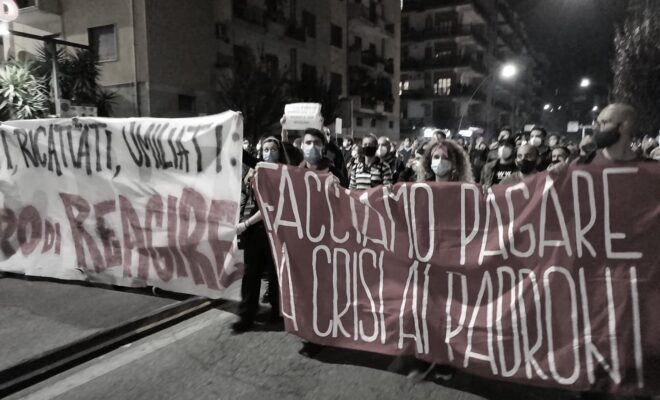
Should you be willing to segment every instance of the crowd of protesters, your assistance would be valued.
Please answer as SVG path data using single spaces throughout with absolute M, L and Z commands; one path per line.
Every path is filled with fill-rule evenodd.
M 385 136 L 370 134 L 364 137 L 339 140 L 331 135 L 329 130 L 306 129 L 299 138 L 290 141 L 289 132 L 283 130 L 280 137 L 267 136 L 254 146 L 246 141 L 244 145 L 244 165 L 252 171 L 259 161 L 292 165 L 312 170 L 329 172 L 336 176 L 341 185 L 352 191 L 360 191 L 401 182 L 457 182 L 480 183 L 485 191 L 496 185 L 511 185 L 541 171 L 561 168 L 572 162 L 580 164 L 591 163 L 604 165 L 660 159 L 660 149 L 657 138 L 646 136 L 640 139 L 635 127 L 635 109 L 625 104 L 612 104 L 604 109 L 597 119 L 593 135 L 585 136 L 579 144 L 556 134 L 549 134 L 542 126 L 534 126 L 529 133 L 517 133 L 509 127 L 503 127 L 489 143 L 482 135 L 468 139 L 461 137 L 448 137 L 446 131 L 436 129 L 430 138 L 404 138 L 400 145 Z M 237 229 L 243 243 L 250 247 L 245 252 L 246 271 L 242 283 L 242 299 L 239 311 L 239 319 L 232 327 L 237 334 L 252 328 L 258 307 L 261 282 L 263 278 L 269 283 L 263 301 L 272 305 L 271 320 L 280 320 L 278 301 L 279 297 L 275 266 L 250 182 L 251 174 L 245 173 L 241 221 Z M 399 357 L 392 363 L 391 370 L 423 377 L 432 372 L 443 379 L 452 378 L 452 367 L 426 364 L 411 357 Z M 300 353 L 311 357 L 323 347 L 306 341 Z

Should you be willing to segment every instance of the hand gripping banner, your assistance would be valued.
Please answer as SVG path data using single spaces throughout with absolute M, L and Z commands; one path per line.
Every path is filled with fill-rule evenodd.
M 496 186 L 486 196 L 479 185 L 455 183 L 408 183 L 352 194 L 338 186 L 333 176 L 297 168 L 262 163 L 255 182 L 277 265 L 286 330 L 316 343 L 395 355 L 406 354 L 441 364 L 449 364 L 475 374 L 527 384 L 587 391 L 591 390 L 635 394 L 660 392 L 660 322 L 657 309 L 660 302 L 660 270 L 658 266 L 660 227 L 660 170 L 657 163 L 634 163 L 609 168 L 573 165 L 558 173 L 542 173 L 511 187 Z
M 242 255 L 237 252 L 235 228 L 239 210 L 242 158 L 242 118 L 239 113 L 227 112 L 219 115 L 185 119 L 117 119 L 95 118 L 34 120 L 5 122 L 0 127 L 0 191 L 2 195 L 0 218 L 0 271 L 70 280 L 85 280 L 123 286 L 154 286 L 172 291 L 215 297 L 242 273 Z

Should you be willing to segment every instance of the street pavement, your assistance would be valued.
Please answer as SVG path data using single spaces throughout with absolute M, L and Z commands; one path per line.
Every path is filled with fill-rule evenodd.
M 177 303 L 177 299 L 153 296 L 148 291 L 122 290 L 51 281 L 36 281 L 5 275 L 0 281 L 0 351 L 0 371 L 59 347 L 64 346 L 94 334 Z
M 302 340 L 278 330 L 274 326 L 260 325 L 256 330 L 239 335 L 231 335 L 230 325 L 235 319 L 235 303 L 224 310 L 214 309 L 76 367 L 13 395 L 9 399 L 56 399 L 60 400 L 115 399 L 334 399 L 450 399 L 465 400 L 488 399 L 572 399 L 576 396 L 565 392 L 553 391 L 480 379 L 466 374 L 459 374 L 446 386 L 427 381 L 415 383 L 404 376 L 385 371 L 392 358 L 373 354 L 330 348 L 326 348 L 313 359 L 298 355 Z

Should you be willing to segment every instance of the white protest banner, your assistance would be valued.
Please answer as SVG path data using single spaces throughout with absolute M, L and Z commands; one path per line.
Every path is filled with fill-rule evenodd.
M 286 104 L 284 113 L 286 118 L 283 128 L 289 130 L 304 130 L 308 128 L 313 128 L 321 130 L 323 126 L 323 119 L 321 115 L 321 104 L 317 103 L 294 103 L 292 104 Z
M 130 287 L 150 285 L 172 291 L 219 298 L 222 290 L 242 275 L 242 255 L 237 251 L 235 227 L 238 220 L 241 178 L 243 121 L 239 113 L 227 112 L 219 115 L 185 119 L 126 119 L 92 118 L 12 121 L 0 125 L 0 192 L 2 196 L 0 214 L 0 271 L 70 280 L 83 280 Z

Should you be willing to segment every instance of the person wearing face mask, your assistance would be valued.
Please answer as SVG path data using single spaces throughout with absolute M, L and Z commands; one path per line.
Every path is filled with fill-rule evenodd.
M 459 182 L 474 183 L 473 175 L 468 157 L 462 146 L 452 140 L 446 139 L 440 142 L 434 142 L 423 154 L 416 169 L 418 182 Z M 408 378 L 414 381 L 420 381 L 430 376 L 435 380 L 449 381 L 454 375 L 456 369 L 448 365 L 440 365 L 420 360 L 412 356 L 400 356 L 395 358 L 387 369 L 392 372 L 406 374 Z
M 346 169 L 349 173 L 350 175 L 350 172 L 354 166 L 358 163 L 363 155 L 362 148 L 360 144 L 354 144 L 352 147 L 350 157 L 348 162 L 346 165 Z
M 498 159 L 498 151 L 499 143 L 502 141 L 513 137 L 513 131 L 511 127 L 506 126 L 501 128 L 498 134 L 497 141 L 492 142 L 489 147 L 488 157 L 487 161 L 492 162 Z
M 352 138 L 346 138 L 342 139 L 342 145 L 341 150 L 344 162 L 347 163 L 350 161 L 352 155 L 352 151 L 354 143 Z
M 538 148 L 530 144 L 524 144 L 518 148 L 516 155 L 515 163 L 518 169 L 518 171 L 503 179 L 501 183 L 503 185 L 511 185 L 520 182 L 525 178 L 538 172 L 537 167 L 539 160 L 539 155 Z
M 547 136 L 547 131 L 541 127 L 535 126 L 530 133 L 530 137 L 529 144 L 537 148 L 539 155 L 539 161 L 537 167 L 537 171 L 545 171 L 550 164 L 551 160 L 551 148 L 545 144 Z
M 591 137 L 593 144 L 591 147 L 581 146 L 582 152 L 577 164 L 596 164 L 604 166 L 608 166 L 617 165 L 624 162 L 634 162 L 648 160 L 632 150 L 631 144 L 636 134 L 636 111 L 632 106 L 620 103 L 615 103 L 609 105 L 602 110 L 597 119 L 594 129 L 594 133 Z
M 481 179 L 481 174 L 484 167 L 487 162 L 488 150 L 486 144 L 481 137 L 479 138 L 476 145 L 472 149 L 469 154 L 471 164 L 475 181 L 475 182 L 479 183 Z
M 486 191 L 490 186 L 498 184 L 507 177 L 518 171 L 518 170 L 515 164 L 515 155 L 514 151 L 515 147 L 515 141 L 510 137 L 501 141 L 498 146 L 498 158 L 494 161 L 487 163 L 483 168 L 480 181 Z
M 346 179 L 342 174 L 340 169 L 335 166 L 332 160 L 326 157 L 326 148 L 327 144 L 325 136 L 319 129 L 309 128 L 304 131 L 304 134 L 301 147 L 303 155 L 303 160 L 299 166 L 303 168 L 314 170 L 321 172 L 330 172 L 345 186 Z
M 392 150 L 392 146 L 391 142 L 389 138 L 385 136 L 381 136 L 378 140 L 378 145 L 377 156 L 389 166 L 391 171 L 392 177 L 392 183 L 398 182 L 398 178 L 400 173 L 404 168 L 405 166 L 400 159 L 396 157 L 396 156 Z
M 416 182 L 418 178 L 418 171 L 421 167 L 425 152 L 423 148 L 420 147 L 415 150 L 414 154 L 408 161 L 405 168 L 401 173 L 399 177 L 399 182 Z M 429 173 L 428 172 L 425 180 L 430 180 L 435 176 Z
M 421 167 L 418 171 L 418 181 L 455 182 L 463 182 L 474 183 L 472 169 L 467 155 L 461 145 L 452 140 L 446 140 L 440 143 L 436 143 L 426 150 L 424 157 L 421 163 Z M 431 174 L 431 179 L 428 178 Z
M 378 147 L 378 139 L 373 135 L 369 135 L 363 138 L 362 145 L 362 149 L 363 157 L 351 168 L 350 172 L 349 189 L 354 190 L 365 190 L 382 185 L 387 185 L 392 184 L 392 174 L 388 164 L 376 155 Z
M 565 164 L 569 162 L 570 158 L 570 151 L 567 147 L 563 146 L 557 146 L 552 149 L 551 155 L 552 153 L 551 162 L 551 167 L 561 164 Z
M 241 286 L 241 300 L 238 311 L 239 320 L 232 324 L 232 332 L 241 333 L 251 329 L 254 325 L 254 320 L 259 307 L 259 299 L 262 275 L 268 276 L 268 288 L 270 294 L 267 298 L 271 305 L 271 321 L 276 322 L 282 319 L 279 314 L 279 288 L 275 266 L 265 228 L 262 222 L 262 216 L 257 204 L 250 180 L 245 179 L 243 189 L 244 194 L 241 204 L 240 213 L 242 221 L 237 227 L 237 233 L 240 237 L 240 241 L 245 247 L 245 269 Z M 261 152 L 258 160 L 246 159 L 243 163 L 249 163 L 249 167 L 256 168 L 256 161 L 262 161 L 272 163 L 288 163 L 288 156 L 279 139 L 271 136 L 266 138 L 262 141 Z

